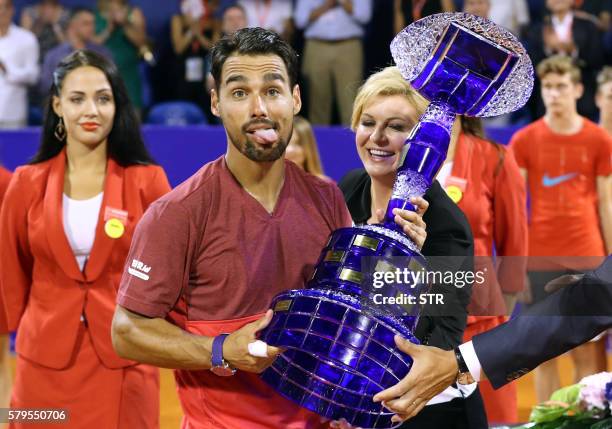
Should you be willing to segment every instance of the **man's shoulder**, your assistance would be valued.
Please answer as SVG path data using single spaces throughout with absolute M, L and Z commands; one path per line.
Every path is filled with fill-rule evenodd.
M 319 194 L 326 195 L 330 195 L 336 192 L 338 187 L 332 180 L 319 177 L 304 171 L 293 163 L 286 160 L 285 163 L 286 171 L 296 183 L 305 185 L 305 189 L 315 189 Z
M 531 123 L 516 131 L 516 132 L 513 136 L 513 140 L 515 139 L 524 140 L 542 132 L 542 131 L 547 129 L 546 125 L 543 118 L 539 118 L 541 119 L 536 120 Z
M 201 167 L 197 172 L 156 201 L 157 210 L 162 207 L 175 207 L 180 206 L 188 211 L 193 208 L 201 207 L 202 205 L 214 191 L 214 187 L 219 183 L 218 179 L 222 169 L 223 157 L 221 157 L 216 160 L 210 162 Z
M 583 118 L 584 122 L 584 126 L 582 132 L 589 134 L 589 138 L 595 140 L 607 142 L 611 138 L 608 132 L 603 128 L 596 123 L 587 118 Z
M 10 35 L 13 39 L 18 40 L 22 43 L 34 44 L 38 43 L 36 36 L 30 31 L 14 24 L 12 24 L 10 28 Z

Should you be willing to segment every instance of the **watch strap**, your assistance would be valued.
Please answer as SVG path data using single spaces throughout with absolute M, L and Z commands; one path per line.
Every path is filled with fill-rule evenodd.
M 463 357 L 459 348 L 460 347 L 458 347 L 454 349 L 455 356 L 457 361 L 459 373 L 469 373 L 469 370 L 467 365 Z
M 212 367 L 219 367 L 224 365 L 223 352 L 223 344 L 226 338 L 229 334 L 225 333 L 219 335 L 214 338 L 212 346 L 212 354 L 211 359 Z

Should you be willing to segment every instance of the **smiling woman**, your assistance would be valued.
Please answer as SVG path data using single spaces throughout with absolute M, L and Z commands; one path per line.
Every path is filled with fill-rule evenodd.
M 170 189 L 163 170 L 154 164 L 140 136 L 138 122 L 116 67 L 101 56 L 89 51 L 78 51 L 63 59 L 54 73 L 39 151 L 30 164 L 17 169 L 7 191 L 0 217 L 0 259 L 12 269 L 0 271 L 0 276 L 9 330 L 18 330 L 16 376 L 11 402 L 13 408 L 63 408 L 69 412 L 68 427 L 154 428 L 158 426 L 158 397 L 159 379 L 157 369 L 122 359 L 112 349 L 110 331 L 119 279 L 136 224 L 149 204 Z
M 403 78 L 396 67 L 389 67 L 369 77 L 358 93 L 353 108 L 352 127 L 356 134 L 356 147 L 364 168 L 349 172 L 339 183 L 354 222 L 358 224 L 379 222 L 391 196 L 400 153 L 409 134 L 428 104 Z M 420 250 L 425 257 L 450 257 L 462 263 L 453 265 L 452 271 L 472 271 L 473 239 L 469 224 L 463 213 L 444 191 L 438 181 L 434 181 L 421 200 L 412 201 L 418 211 L 405 216 L 416 223 L 426 223 L 426 239 Z M 488 427 L 481 397 L 475 385 L 449 389 L 435 399 L 435 405 L 429 405 L 415 418 L 405 423 L 405 428 L 460 428 L 483 429 Z M 432 292 L 445 292 L 444 308 L 425 306 L 414 335 L 422 342 L 448 350 L 459 345 L 466 325 L 467 311 L 470 295 L 468 288 L 451 287 L 450 291 L 434 284 Z M 445 271 L 450 267 L 437 267 L 441 258 L 429 258 L 430 269 Z M 403 231 L 414 240 L 416 228 L 410 222 Z M 451 139 L 457 139 L 454 132 Z M 451 258 L 444 258 L 447 264 Z

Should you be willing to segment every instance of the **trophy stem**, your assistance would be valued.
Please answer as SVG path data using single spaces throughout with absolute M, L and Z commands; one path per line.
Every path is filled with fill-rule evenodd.
M 387 208 L 384 223 L 385 227 L 396 230 L 399 228 L 394 221 L 393 209 L 397 208 L 415 211 L 415 207 L 409 202 L 410 198 L 423 195 L 430 186 L 443 163 L 447 154 L 452 128 L 456 116 L 445 103 L 432 102 L 424 113 L 406 141 L 400 157 L 399 165 L 397 171 L 397 176 L 390 201 Z

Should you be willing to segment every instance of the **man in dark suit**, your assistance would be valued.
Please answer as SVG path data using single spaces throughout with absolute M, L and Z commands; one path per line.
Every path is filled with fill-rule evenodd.
M 528 372 L 543 362 L 557 356 L 591 339 L 612 325 L 612 254 L 597 269 L 582 276 L 567 276 L 559 281 L 570 280 L 571 284 L 557 291 L 505 324 L 477 336 L 470 342 L 463 344 L 453 351 L 445 351 L 432 347 L 415 345 L 404 339 L 396 337 L 398 348 L 412 356 L 415 362 L 408 376 L 394 386 L 374 396 L 374 401 L 383 401 L 386 407 L 396 412 L 401 419 L 415 417 L 431 398 L 455 382 L 466 383 L 480 380 L 482 370 L 496 389 Z
M 543 18 L 543 22 L 530 27 L 524 36 L 529 55 L 534 64 L 538 64 L 546 58 L 555 55 L 565 55 L 574 59 L 581 70 L 585 91 L 578 103 L 578 109 L 580 114 L 594 121 L 597 113 L 594 102 L 595 78 L 598 71 L 604 64 L 605 55 L 602 46 L 602 34 L 597 25 L 597 18 L 583 11 L 574 11 L 574 0 L 546 0 L 546 7 L 549 13 Z M 530 102 L 530 109 L 534 118 L 541 117 L 544 111 L 539 89 L 540 82 L 537 81 Z

